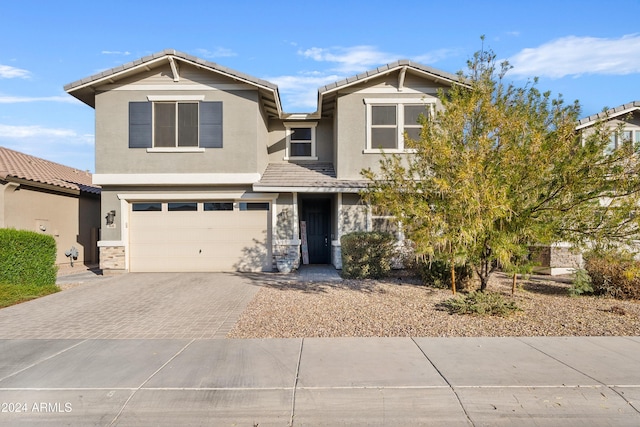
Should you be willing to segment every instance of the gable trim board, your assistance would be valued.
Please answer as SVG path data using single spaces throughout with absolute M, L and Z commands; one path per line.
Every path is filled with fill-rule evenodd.
M 168 63 L 174 73 L 173 80 L 177 85 L 184 86 L 179 83 L 180 78 L 176 74 L 179 70 L 179 63 L 183 62 L 199 69 L 204 69 L 229 78 L 239 84 L 257 88 L 262 94 L 261 98 L 266 110 L 271 117 L 282 117 L 282 110 L 278 86 L 272 83 L 220 65 L 173 49 L 166 49 L 156 53 L 73 82 L 64 86 L 64 90 L 91 107 L 95 108 L 95 89 L 104 85 L 116 85 L 116 81 L 145 70 L 149 70 L 157 66 Z M 176 90 L 172 86 L 170 90 Z
M 578 130 L 588 127 L 592 125 L 599 120 L 608 120 L 623 116 L 632 112 L 636 111 L 640 111 L 640 101 L 633 101 L 617 107 L 609 109 L 605 111 L 580 119 L 576 128 Z

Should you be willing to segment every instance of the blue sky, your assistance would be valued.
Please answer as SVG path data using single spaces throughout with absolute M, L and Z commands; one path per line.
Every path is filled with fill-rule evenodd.
M 567 101 L 580 100 L 583 117 L 601 111 L 603 107 L 615 107 L 640 98 L 640 0 L 621 0 L 611 3 L 590 0 L 484 1 L 433 1 L 407 2 L 330 0 L 320 2 L 286 1 L 124 1 L 4 0 L 0 16 L 0 145 L 84 170 L 94 171 L 94 110 L 64 93 L 63 85 L 169 47 L 278 84 L 285 112 L 314 112 L 318 87 L 398 59 L 409 59 L 452 73 L 465 69 L 467 60 L 482 47 L 480 36 L 485 35 L 485 45 L 514 66 L 507 77 L 520 86 L 539 76 L 539 88 L 562 96 Z

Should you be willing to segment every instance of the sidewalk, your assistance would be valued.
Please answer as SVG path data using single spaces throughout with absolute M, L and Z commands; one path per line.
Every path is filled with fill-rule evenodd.
M 640 337 L 541 337 L 535 338 L 331 338 L 240 340 L 219 339 L 129 340 L 0 340 L 0 399 L 10 411 L 0 412 L 0 425 L 90 425 L 139 426 L 158 425 L 325 426 L 348 425 L 413 426 L 635 426 L 640 425 Z M 18 403 L 23 412 L 14 411 Z

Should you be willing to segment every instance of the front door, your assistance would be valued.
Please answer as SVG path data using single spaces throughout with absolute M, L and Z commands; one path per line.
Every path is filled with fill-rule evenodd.
M 330 264 L 330 249 L 331 245 L 330 226 L 330 212 L 331 204 L 329 199 L 304 200 L 303 204 L 304 212 L 303 218 L 306 222 L 308 252 L 310 264 Z

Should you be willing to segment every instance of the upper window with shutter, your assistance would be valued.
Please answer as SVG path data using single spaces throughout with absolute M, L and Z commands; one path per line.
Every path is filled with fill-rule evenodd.
M 174 150 L 200 148 L 222 148 L 222 102 L 166 101 L 151 101 L 147 102 L 130 102 L 129 107 L 129 147 L 165 150 Z

